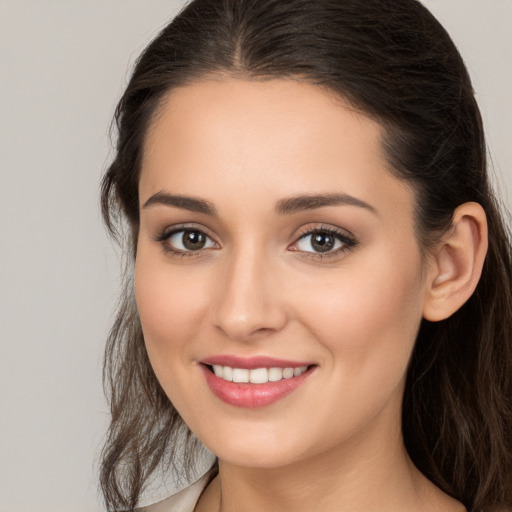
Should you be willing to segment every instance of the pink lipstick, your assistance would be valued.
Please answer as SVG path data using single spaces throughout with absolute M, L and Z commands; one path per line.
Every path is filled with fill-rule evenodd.
M 247 358 L 241 358 L 237 356 L 225 355 L 206 358 L 199 363 L 207 384 L 212 392 L 220 399 L 230 405 L 247 408 L 254 408 L 269 405 L 283 398 L 301 386 L 317 366 L 309 362 L 300 362 L 288 360 L 284 360 L 263 356 Z

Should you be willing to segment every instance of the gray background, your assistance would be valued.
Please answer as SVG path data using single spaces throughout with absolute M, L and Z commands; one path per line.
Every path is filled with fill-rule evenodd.
M 95 468 L 108 416 L 100 385 L 102 349 L 117 295 L 119 271 L 116 254 L 101 225 L 98 204 L 99 179 L 112 153 L 108 136 L 110 120 L 135 58 L 149 40 L 184 3 L 178 0 L 0 0 L 0 435 L 0 512 L 75 512 L 100 510 Z M 512 184 L 512 66 L 512 0 L 429 0 L 424 2 L 439 17 L 459 46 L 473 77 L 488 134 L 489 143 L 499 186 L 510 209 Z

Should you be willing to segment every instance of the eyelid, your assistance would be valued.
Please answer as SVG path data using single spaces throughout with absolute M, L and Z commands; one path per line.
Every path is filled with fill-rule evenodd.
M 165 227 L 156 234 L 153 238 L 153 240 L 161 245 L 164 251 L 172 256 L 185 257 L 197 257 L 204 256 L 209 250 L 220 248 L 220 245 L 215 236 L 212 235 L 206 227 L 191 223 L 185 223 Z M 171 246 L 168 241 L 173 235 L 186 231 L 196 231 L 205 235 L 216 247 L 208 247 L 195 250 L 182 250 Z
M 336 226 L 331 224 L 319 223 L 313 223 L 302 227 L 296 232 L 294 236 L 295 240 L 296 240 L 303 236 L 319 231 L 323 231 L 339 235 L 344 238 L 356 241 L 355 235 L 347 229 Z
M 167 225 L 160 229 L 156 233 L 153 238 L 156 241 L 162 241 L 166 239 L 173 234 L 180 231 L 192 230 L 196 230 L 201 232 L 213 239 L 214 238 L 206 227 L 195 223 L 177 223 L 179 224 Z
M 317 224 L 301 228 L 298 233 L 294 236 L 294 241 L 287 249 L 301 253 L 301 257 L 319 260 L 332 257 L 340 257 L 342 254 L 355 248 L 359 244 L 356 238 L 350 231 L 335 226 L 323 224 Z M 305 251 L 292 247 L 295 245 L 302 239 L 313 234 L 320 232 L 324 232 L 332 235 L 343 244 L 336 249 L 324 252 Z
M 301 257 L 320 260 L 326 258 L 340 256 L 344 253 L 353 249 L 358 245 L 358 241 L 350 231 L 336 226 L 324 224 L 315 224 L 302 227 L 294 236 L 294 242 L 287 247 L 288 250 L 300 253 Z M 211 234 L 209 229 L 201 225 L 193 223 L 184 223 L 164 227 L 152 238 L 161 245 L 163 250 L 172 256 L 187 257 L 197 257 L 204 256 L 213 249 L 218 249 L 222 248 L 215 235 Z M 186 230 L 202 232 L 214 245 L 214 247 L 208 247 L 195 250 L 182 250 L 171 246 L 168 242 L 169 238 L 175 234 Z M 302 239 L 317 232 L 324 232 L 333 235 L 336 239 L 342 243 L 342 246 L 325 252 L 305 251 L 293 247 Z

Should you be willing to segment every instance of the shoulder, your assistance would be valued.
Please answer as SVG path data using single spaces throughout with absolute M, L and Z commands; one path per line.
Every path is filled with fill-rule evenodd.
M 201 493 L 210 481 L 214 473 L 214 470 L 210 470 L 198 480 L 188 486 L 180 491 L 154 504 L 137 509 L 137 512 L 193 512 Z

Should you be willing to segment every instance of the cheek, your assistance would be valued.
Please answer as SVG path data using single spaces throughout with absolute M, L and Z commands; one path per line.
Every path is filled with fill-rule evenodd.
M 176 357 L 165 357 L 171 355 L 177 356 L 180 360 L 187 357 L 187 353 L 182 349 L 194 335 L 204 315 L 206 305 L 205 300 L 206 295 L 199 284 L 203 282 L 199 276 L 193 276 L 185 272 L 173 272 L 171 266 L 163 262 L 155 261 L 154 256 L 150 261 L 142 250 L 138 253 L 135 269 L 135 296 L 148 352 L 152 363 L 155 368 L 161 364 L 172 364 Z
M 399 410 L 406 371 L 421 320 L 421 289 L 417 270 L 413 268 L 397 271 L 393 264 L 388 267 L 381 261 L 381 266 L 376 271 L 355 272 L 346 273 L 344 284 L 326 287 L 307 304 L 302 305 L 303 318 L 308 320 L 307 328 L 324 347 L 322 363 L 328 379 L 323 388 L 328 391 L 332 406 L 326 410 L 318 408 L 318 428 L 323 430 L 326 439 L 335 439 L 360 429 L 362 425 L 378 415 L 393 400 L 395 410 Z
M 302 304 L 303 317 L 308 319 L 308 329 L 315 333 L 317 339 L 322 340 L 330 355 L 333 365 L 338 367 L 342 378 L 348 382 L 357 377 L 363 376 L 370 381 L 376 376 L 387 376 L 391 379 L 399 380 L 405 370 L 417 333 L 421 320 L 422 292 L 420 278 L 420 268 L 416 260 L 399 266 L 394 263 L 393 258 L 389 258 L 387 263 L 383 258 L 375 265 L 361 266 L 362 271 L 353 268 L 342 275 L 339 281 L 324 286 L 306 302 Z

